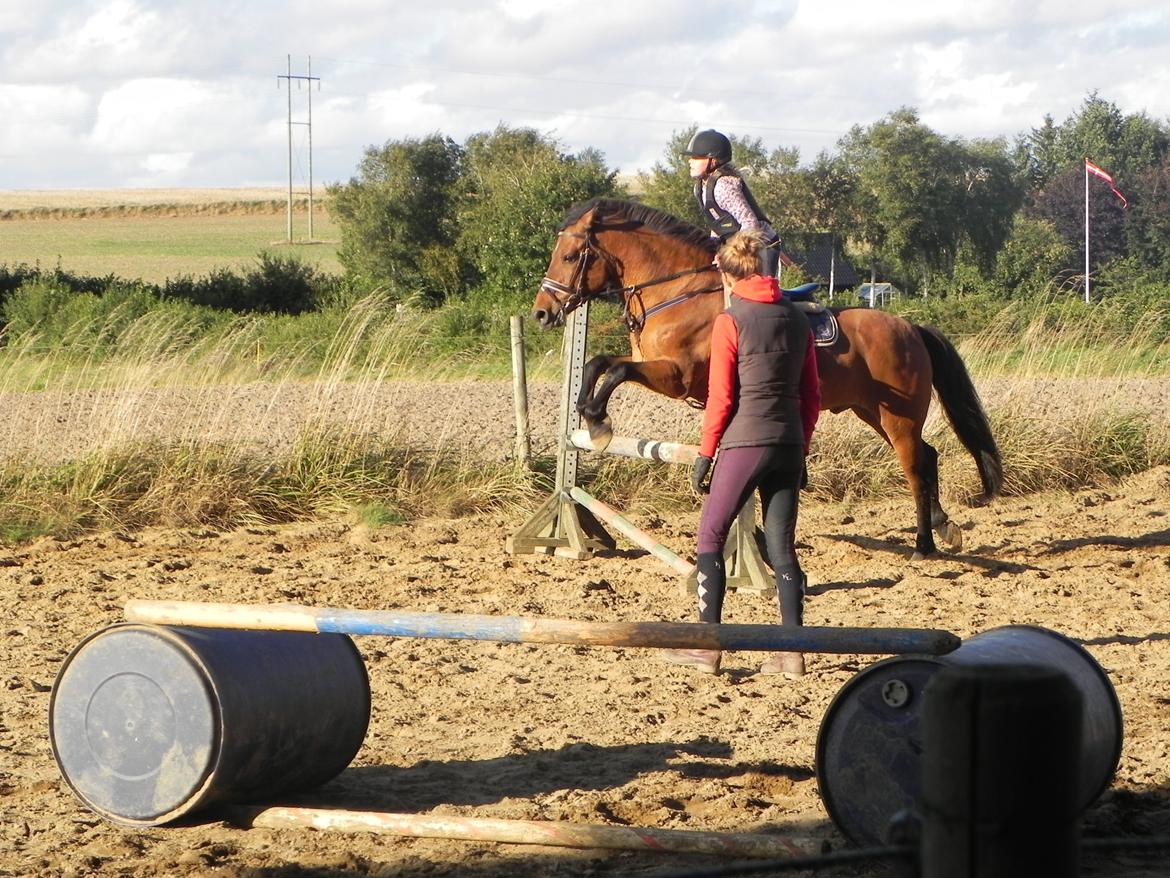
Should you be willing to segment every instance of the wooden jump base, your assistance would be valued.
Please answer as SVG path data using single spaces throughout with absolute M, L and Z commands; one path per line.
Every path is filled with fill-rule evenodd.
M 577 848 L 707 854 L 754 858 L 783 858 L 807 856 L 819 850 L 821 845 L 817 840 L 756 833 L 733 833 L 659 829 L 611 825 L 583 824 L 555 821 L 540 821 L 290 807 L 250 808 L 228 808 L 231 821 L 245 828 L 303 828 L 346 833 L 369 832 L 403 837 L 432 838 Z
M 720 624 L 657 622 L 593 622 L 531 617 L 318 608 L 294 605 L 248 605 L 224 603 L 130 600 L 124 607 L 128 621 L 158 625 L 260 630 L 274 630 L 437 639 L 651 648 L 693 648 L 756 651 L 786 651 L 838 654 L 945 654 L 959 647 L 961 641 L 954 633 L 931 629 L 816 627 L 787 627 L 771 624 Z

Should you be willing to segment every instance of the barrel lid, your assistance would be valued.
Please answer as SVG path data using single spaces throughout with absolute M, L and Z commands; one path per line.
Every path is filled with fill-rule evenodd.
M 55 683 L 50 704 L 50 731 L 53 751 L 63 775 L 83 803 L 117 823 L 154 825 L 176 817 L 194 805 L 215 764 L 220 742 L 218 709 L 205 671 L 182 641 L 166 628 L 132 624 L 112 626 L 88 637 L 66 660 Z
M 827 811 L 840 830 L 854 843 L 867 846 L 885 844 L 890 823 L 898 812 L 915 806 L 920 796 L 922 694 L 927 683 L 945 665 L 936 657 L 908 656 L 880 660 L 859 673 L 839 690 L 826 712 L 818 732 L 816 766 L 819 790 Z

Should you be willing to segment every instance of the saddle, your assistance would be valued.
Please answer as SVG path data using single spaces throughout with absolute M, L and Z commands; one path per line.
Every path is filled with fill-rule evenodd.
M 835 314 L 826 306 L 815 299 L 814 293 L 821 285 L 817 283 L 807 283 L 795 288 L 781 290 L 782 294 L 794 304 L 799 310 L 803 311 L 808 319 L 813 333 L 815 346 L 824 347 L 834 344 L 838 338 L 839 328 Z

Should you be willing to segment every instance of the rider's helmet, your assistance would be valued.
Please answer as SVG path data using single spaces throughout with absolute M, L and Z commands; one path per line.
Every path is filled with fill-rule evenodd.
M 705 129 L 697 132 L 691 139 L 685 151 L 686 157 L 707 157 L 716 159 L 721 164 L 730 162 L 732 157 L 732 147 L 729 138 L 723 134 L 712 129 Z

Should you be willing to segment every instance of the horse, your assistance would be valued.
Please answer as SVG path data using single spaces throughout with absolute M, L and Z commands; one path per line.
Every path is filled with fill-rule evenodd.
M 619 297 L 631 347 L 630 355 L 596 355 L 586 364 L 576 408 L 587 427 L 593 447 L 602 451 L 613 437 L 607 403 L 617 386 L 630 380 L 660 394 L 702 406 L 706 400 L 712 322 L 725 306 L 721 278 L 712 262 L 717 243 L 705 230 L 651 207 L 619 199 L 601 198 L 572 205 L 558 228 L 556 242 L 530 316 L 545 330 L 564 323 L 566 316 L 584 302 L 603 297 Z M 953 552 L 962 548 L 962 532 L 939 504 L 938 452 L 921 436 L 934 388 L 953 431 L 975 461 L 986 501 L 1001 491 L 1003 476 L 1000 454 L 977 391 L 955 346 L 935 327 L 915 324 L 887 312 L 868 308 L 831 308 L 839 327 L 836 342 L 816 349 L 823 411 L 851 411 L 876 432 L 895 451 L 916 505 L 915 561 L 937 552 L 932 529 Z

